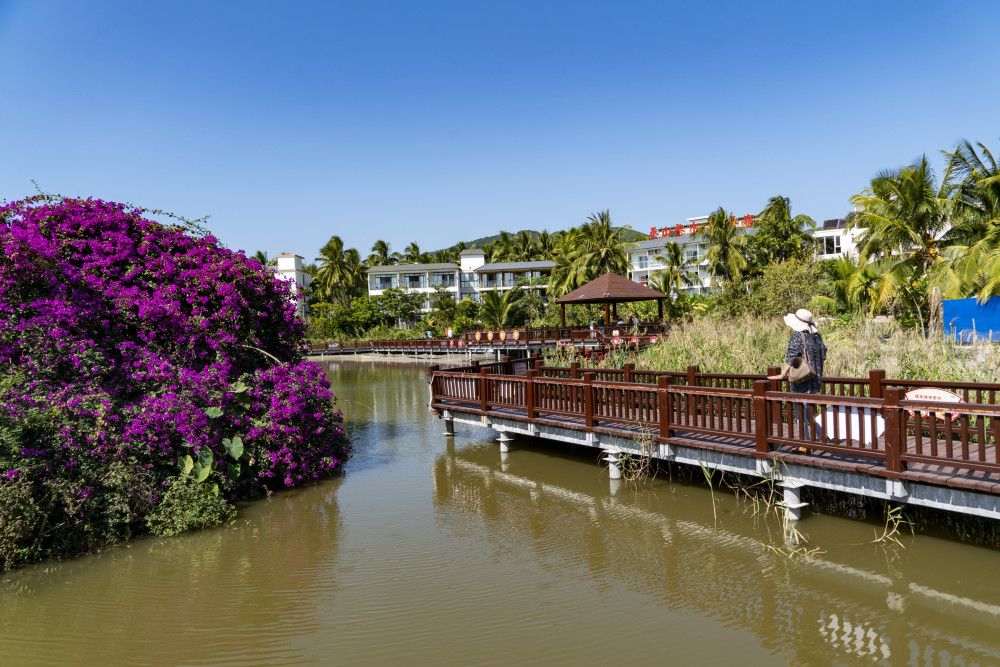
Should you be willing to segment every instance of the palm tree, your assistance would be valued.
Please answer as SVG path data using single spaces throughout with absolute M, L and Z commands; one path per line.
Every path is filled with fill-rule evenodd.
M 518 322 L 521 313 L 520 290 L 508 290 L 502 293 L 495 289 L 482 293 L 482 304 L 480 310 L 480 318 L 485 326 L 497 328 L 514 325 Z
M 269 259 L 267 254 L 265 251 L 257 250 L 255 254 L 250 257 L 253 259 L 255 259 L 264 267 L 268 266 Z
M 665 247 L 665 255 L 655 255 L 654 259 L 662 263 L 665 267 L 653 276 L 658 287 L 653 288 L 667 294 L 680 294 L 683 287 L 689 287 L 700 283 L 700 278 L 696 269 L 692 268 L 697 260 L 685 259 L 683 247 L 678 242 L 668 242 Z
M 320 251 L 320 256 L 316 258 L 319 267 L 314 278 L 313 292 L 320 301 L 332 302 L 336 299 L 344 300 L 344 294 L 343 285 L 350 280 L 349 276 L 350 270 L 346 261 L 343 242 L 339 236 L 333 235 Z
M 708 225 L 698 230 L 694 235 L 695 239 L 707 241 L 708 247 L 705 257 L 708 271 L 714 283 L 724 280 L 738 280 L 749 266 L 745 255 L 747 240 L 743 228 L 737 226 L 735 216 L 727 212 L 721 206 L 708 216 Z
M 755 243 L 765 254 L 766 262 L 783 261 L 796 257 L 804 259 L 810 255 L 814 242 L 815 221 L 807 215 L 791 216 L 790 198 L 779 196 L 769 198 L 766 206 L 757 217 L 755 224 L 758 233 L 753 237 Z
M 852 255 L 847 254 L 840 257 L 820 262 L 819 266 L 823 276 L 827 294 L 814 297 L 810 304 L 811 309 L 833 314 L 850 312 L 868 303 L 866 291 L 867 282 L 859 271 L 860 267 L 857 258 Z
M 383 266 L 395 264 L 398 253 L 390 253 L 390 245 L 387 241 L 381 240 L 377 240 L 373 245 L 368 260 L 372 266 Z
M 637 247 L 637 244 L 624 240 L 623 234 L 625 227 L 615 229 L 611 224 L 610 212 L 606 210 L 588 217 L 588 222 L 581 227 L 576 239 L 579 244 L 580 253 L 576 261 L 582 263 L 588 281 L 609 272 L 627 276 L 630 266 L 626 250 Z
M 547 230 L 543 230 L 538 236 L 536 240 L 537 253 L 539 259 L 544 260 L 554 261 L 555 253 L 558 242 L 558 234 L 550 234 Z
M 341 287 L 341 299 L 344 305 L 349 305 L 352 300 L 367 293 L 367 265 L 360 257 L 358 250 L 354 248 L 349 248 L 344 252 L 343 261 L 343 281 Z
M 402 256 L 402 261 L 409 263 L 420 263 L 422 254 L 418 245 L 415 241 L 407 245 Z
M 535 259 L 536 253 L 536 246 L 534 240 L 528 231 L 522 230 L 517 233 L 512 242 L 511 253 L 509 257 L 509 261 L 531 261 Z
M 949 196 L 955 188 L 947 182 L 938 187 L 927 159 L 924 155 L 919 163 L 898 169 L 881 172 L 872 181 L 870 186 L 850 199 L 857 209 L 848 216 L 848 229 L 863 228 L 857 240 L 860 253 L 859 259 L 877 281 L 871 306 L 873 311 L 886 306 L 898 295 L 909 295 L 913 285 L 936 268 L 937 280 L 943 282 L 950 280 L 949 263 L 941 254 L 943 233 L 950 226 L 953 203 Z M 914 303 L 919 315 L 923 320 L 920 303 Z
M 435 251 L 431 257 L 433 259 L 433 263 L 447 263 L 456 261 L 451 250 L 446 249 Z
M 498 261 L 497 254 L 496 250 L 494 245 L 490 244 L 484 244 L 481 249 L 483 250 L 484 254 L 484 259 L 485 263 L 492 263 Z
M 498 237 L 494 243 L 495 253 L 494 261 L 509 261 L 514 252 L 514 238 L 508 231 L 501 231 Z
M 949 293 L 945 289 L 945 296 L 965 296 L 974 290 L 981 300 L 1000 294 L 1000 170 L 991 153 L 982 143 L 978 144 L 982 158 L 970 142 L 962 140 L 954 152 L 944 154 L 949 158 L 945 181 L 956 184 L 954 219 L 955 224 L 945 235 L 943 240 L 951 246 L 945 250 L 961 283 L 958 293 Z

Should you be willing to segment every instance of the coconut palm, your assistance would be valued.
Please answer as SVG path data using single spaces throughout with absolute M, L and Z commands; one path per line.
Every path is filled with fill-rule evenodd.
M 506 231 L 501 231 L 498 237 L 494 243 L 495 253 L 494 261 L 502 262 L 509 261 L 514 252 L 514 246 L 515 240 L 513 235 Z
M 812 299 L 810 306 L 813 310 L 831 314 L 835 314 L 851 312 L 868 303 L 866 291 L 867 282 L 859 272 L 861 268 L 855 256 L 847 254 L 837 258 L 820 262 L 819 266 L 824 279 L 824 283 L 826 294 L 818 295 Z
M 581 264 L 581 273 L 589 280 L 610 272 L 626 276 L 630 268 L 627 250 L 637 247 L 636 243 L 625 241 L 623 233 L 627 227 L 616 228 L 612 227 L 609 210 L 588 216 L 588 221 L 580 228 L 575 240 L 578 244 L 579 254 L 575 261 Z
M 511 253 L 508 258 L 509 261 L 531 261 L 535 259 L 536 255 L 536 246 L 534 240 L 528 231 L 522 230 L 517 233 L 513 240 L 511 248 Z
M 705 257 L 708 271 L 713 283 L 729 280 L 738 280 L 749 267 L 746 256 L 747 239 L 743 228 L 737 226 L 735 217 L 721 206 L 708 216 L 708 226 L 702 226 L 694 235 L 694 239 L 706 241 L 708 246 Z
M 334 234 L 320 251 L 320 256 L 316 258 L 319 267 L 314 277 L 313 286 L 314 295 L 321 301 L 333 302 L 335 300 L 345 301 L 344 285 L 351 281 L 349 263 L 345 258 L 345 251 L 342 239 Z
M 368 261 L 371 266 L 383 266 L 395 264 L 397 261 L 398 253 L 390 253 L 390 245 L 387 241 L 381 240 L 377 240 L 372 246 Z
M 956 185 L 953 216 L 954 225 L 945 235 L 943 240 L 951 246 L 944 251 L 962 284 L 959 294 L 944 292 L 946 296 L 963 296 L 975 291 L 982 300 L 1000 294 L 1000 170 L 991 153 L 982 143 L 978 144 L 982 157 L 970 142 L 962 140 L 954 152 L 944 154 L 949 158 L 945 181 Z
M 664 268 L 654 274 L 653 278 L 658 286 L 653 288 L 666 294 L 680 294 L 683 287 L 690 287 L 700 283 L 700 278 L 697 271 L 694 267 L 696 260 L 692 259 L 685 259 L 683 247 L 678 242 L 667 242 L 664 255 L 658 255 L 653 258 L 662 263 Z
M 497 252 L 495 246 L 491 244 L 486 244 L 481 247 L 484 253 L 484 259 L 485 263 L 492 263 L 497 261 L 501 261 L 497 258 Z
M 848 216 L 848 229 L 862 228 L 857 240 L 860 253 L 859 261 L 877 281 L 871 305 L 872 311 L 885 307 L 898 295 L 909 295 L 913 285 L 936 269 L 934 277 L 938 282 L 945 282 L 955 275 L 948 268 L 953 264 L 941 255 L 943 233 L 950 226 L 953 203 L 949 196 L 955 187 L 947 183 L 938 186 L 927 159 L 924 155 L 919 163 L 898 169 L 881 172 L 872 180 L 871 186 L 850 199 L 857 209 Z M 923 320 L 920 303 L 913 303 Z
M 550 234 L 547 230 L 543 230 L 538 236 L 536 240 L 538 259 L 545 260 L 554 261 L 555 254 L 558 242 L 558 234 Z
M 790 198 L 779 196 L 769 198 L 767 205 L 759 214 L 755 223 L 757 234 L 753 237 L 755 246 L 764 254 L 766 262 L 785 261 L 794 257 L 804 259 L 810 255 L 814 244 L 815 221 L 808 216 L 802 214 L 792 217 L 791 213 Z
M 482 302 L 479 314 L 484 326 L 496 328 L 515 325 L 519 322 L 521 314 L 521 290 L 509 290 L 501 292 L 496 289 L 482 293 Z
M 422 255 L 418 244 L 414 241 L 407 245 L 402 256 L 402 261 L 408 263 L 420 263 Z

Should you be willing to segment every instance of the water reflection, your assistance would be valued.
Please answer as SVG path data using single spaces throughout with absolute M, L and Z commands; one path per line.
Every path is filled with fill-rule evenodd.
M 731 493 L 659 479 L 639 490 L 624 484 L 613 495 L 595 452 L 520 440 L 503 456 L 490 429 L 458 426 L 456 438 L 442 438 L 442 423 L 428 414 L 425 364 L 351 360 L 327 366 L 356 449 L 346 476 L 241 507 L 236 526 L 167 539 L 144 539 L 104 554 L 12 572 L 0 590 L 0 665 L 67 664 L 400 664 L 457 665 L 506 663 L 528 665 L 668 662 L 672 664 L 998 664 L 1000 583 L 995 576 L 996 551 L 922 537 L 907 541 L 907 549 L 890 550 L 871 544 L 872 525 L 815 515 L 800 525 L 811 542 L 825 551 L 811 559 L 786 559 L 766 548 L 785 544 L 781 524 L 756 516 Z
M 565 562 L 583 561 L 589 573 L 610 588 L 623 587 L 658 597 L 665 607 L 679 612 L 704 614 L 757 635 L 761 645 L 793 664 L 826 664 L 859 660 L 876 664 L 997 664 L 1000 660 L 995 630 L 1000 624 L 994 552 L 963 547 L 961 569 L 932 561 L 953 551 L 952 546 L 929 538 L 920 540 L 920 554 L 905 557 L 865 543 L 832 543 L 831 552 L 807 558 L 788 558 L 766 547 L 780 542 L 780 527 L 773 521 L 756 520 L 750 510 L 740 511 L 734 498 L 716 500 L 728 515 L 716 520 L 701 490 L 658 486 L 637 492 L 625 486 L 616 495 L 565 472 L 574 460 L 552 461 L 553 456 L 522 450 L 503 457 L 489 447 L 458 447 L 439 457 L 433 465 L 434 496 L 443 517 L 456 523 L 455 510 L 479 519 L 490 539 L 521 544 Z M 694 635 L 692 642 L 712 642 L 712 637 Z
M 70 659 L 81 664 L 210 664 L 214 663 L 271 664 L 300 661 L 307 654 L 305 642 L 297 648 L 294 637 L 306 637 L 318 630 L 319 623 L 311 609 L 310 598 L 337 585 L 336 568 L 329 566 L 337 557 L 341 521 L 336 500 L 338 480 L 324 485 L 290 492 L 242 508 L 240 521 L 234 526 L 166 539 L 142 539 L 100 555 L 28 569 L 10 575 L 2 593 L 0 609 L 0 654 L 5 665 L 66 664 Z

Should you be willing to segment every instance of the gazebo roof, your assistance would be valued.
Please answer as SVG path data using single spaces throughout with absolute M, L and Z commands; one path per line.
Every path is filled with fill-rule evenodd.
M 667 295 L 649 288 L 616 274 L 609 272 L 557 299 L 556 303 L 564 304 L 571 303 L 581 304 L 588 303 L 609 303 L 669 299 Z

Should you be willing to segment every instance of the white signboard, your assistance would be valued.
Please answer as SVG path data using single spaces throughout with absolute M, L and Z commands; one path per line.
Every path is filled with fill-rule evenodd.
M 849 424 L 851 438 L 856 441 L 860 441 L 869 445 L 885 431 L 885 423 L 882 415 L 876 415 L 874 433 L 872 427 L 871 409 L 867 408 L 861 409 L 841 406 L 836 410 L 831 406 L 826 408 L 825 414 L 826 422 L 826 432 L 823 431 L 823 413 L 815 418 L 817 433 L 822 433 L 824 439 L 829 442 L 836 442 L 834 438 L 835 432 L 841 441 L 847 438 Z

